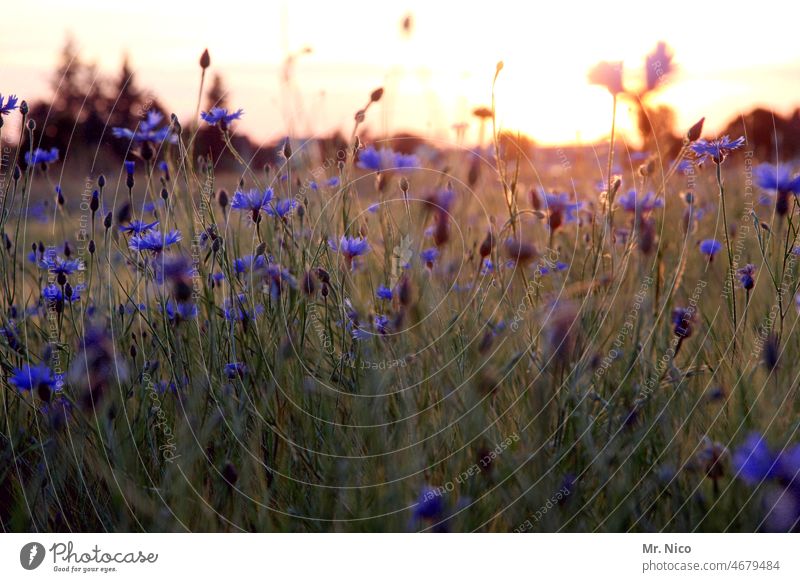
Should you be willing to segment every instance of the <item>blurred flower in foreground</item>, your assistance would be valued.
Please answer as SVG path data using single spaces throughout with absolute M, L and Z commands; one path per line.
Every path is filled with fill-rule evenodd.
M 779 452 L 771 449 L 762 435 L 758 433 L 751 433 L 743 444 L 734 451 L 733 462 L 737 477 L 753 488 L 767 485 L 762 502 L 765 516 L 762 521 L 766 530 L 777 532 L 796 531 L 800 523 L 800 444 L 789 445 Z
M 759 187 L 776 195 L 776 213 L 780 216 L 785 216 L 789 210 L 789 200 L 791 194 L 800 194 L 800 176 L 792 177 L 790 171 L 787 166 L 774 166 L 770 164 L 762 164 L 754 169 L 755 182 Z
M 93 409 L 99 404 L 108 390 L 117 383 L 122 384 L 128 381 L 128 369 L 124 360 L 118 357 L 118 349 L 105 329 L 99 328 L 88 329 L 83 339 L 82 349 L 73 360 L 67 376 L 69 386 L 74 389 L 79 401 L 84 408 Z
M 622 76 L 622 62 L 604 62 L 597 63 L 589 72 L 588 79 L 591 84 L 599 85 L 604 87 L 613 95 L 624 92 Z
M 645 63 L 646 85 L 646 90 L 651 91 L 658 87 L 672 72 L 674 68 L 673 60 L 673 55 L 669 50 L 665 42 L 659 41 L 653 53 L 647 55 Z

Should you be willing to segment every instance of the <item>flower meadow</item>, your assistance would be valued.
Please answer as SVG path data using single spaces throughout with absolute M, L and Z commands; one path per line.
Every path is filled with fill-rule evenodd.
M 201 107 L 190 121 L 154 109 L 143 112 L 135 126 L 106 128 L 103 141 L 125 146 L 125 158 L 105 166 L 50 145 L 46 124 L 31 118 L 27 102 L 13 94 L 0 97 L 3 160 L 0 184 L 0 361 L 2 388 L 0 435 L 0 524 L 4 531 L 550 532 L 793 531 L 800 529 L 800 451 L 798 381 L 800 286 L 800 178 L 793 160 L 759 159 L 745 135 L 708 135 L 702 121 L 682 132 L 674 147 L 661 147 L 654 133 L 639 149 L 615 134 L 615 107 L 630 94 L 617 63 L 600 63 L 588 79 L 608 89 L 610 140 L 592 149 L 539 157 L 494 124 L 494 102 L 475 114 L 490 138 L 472 147 L 378 138 L 364 129 L 385 96 L 379 88 L 353 107 L 352 134 L 338 141 L 290 136 L 268 146 L 276 162 L 257 166 L 234 138 L 251 105 Z M 218 157 L 195 146 L 201 129 L 219 137 L 234 169 L 218 168 Z M 672 58 L 663 42 L 647 60 L 658 59 L 659 75 L 648 74 L 639 98 L 660 86 Z M 207 52 L 200 61 L 203 80 L 211 62 Z

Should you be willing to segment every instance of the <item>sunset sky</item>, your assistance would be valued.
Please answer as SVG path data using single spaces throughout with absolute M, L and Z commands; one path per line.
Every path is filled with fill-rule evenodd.
M 471 109 L 489 102 L 492 76 L 498 59 L 506 63 L 498 85 L 498 114 L 503 127 L 521 130 L 543 144 L 598 140 L 608 133 L 611 100 L 606 90 L 586 84 L 586 71 L 598 60 L 624 60 L 627 84 L 638 88 L 642 82 L 644 56 L 662 39 L 672 47 L 679 69 L 671 84 L 660 91 L 657 98 L 674 106 L 683 127 L 706 115 L 710 131 L 721 128 L 737 113 L 759 104 L 786 114 L 800 101 L 800 44 L 796 39 L 796 24 L 783 3 L 671 2 L 646 6 L 641 2 L 558 2 L 544 3 L 407 0 L 400 2 L 302 0 L 259 3 L 230 0 L 224 3 L 139 1 L 127 3 L 38 1 L 34 7 L 16 1 L 5 6 L 0 44 L 0 94 L 15 93 L 30 100 L 47 95 L 51 73 L 67 34 L 72 34 L 84 59 L 96 63 L 104 73 L 117 73 L 124 52 L 128 54 L 141 86 L 153 90 L 169 108 L 184 118 L 194 111 L 199 76 L 198 57 L 206 46 L 212 55 L 212 70 L 222 73 L 230 91 L 230 103 L 247 111 L 240 128 L 261 140 L 287 134 L 326 133 L 336 128 L 351 129 L 353 113 L 363 105 L 372 89 L 384 85 L 387 97 L 370 115 L 371 128 L 377 132 L 407 130 L 438 139 L 453 139 L 453 123 L 471 121 L 470 140 L 478 136 Z M 286 56 L 309 46 L 314 52 L 297 58 L 294 90 L 289 94 L 280 87 L 281 66 Z M 400 22 L 407 13 L 414 17 L 411 35 L 403 35 Z M 632 126 L 623 105 L 620 111 L 622 129 Z

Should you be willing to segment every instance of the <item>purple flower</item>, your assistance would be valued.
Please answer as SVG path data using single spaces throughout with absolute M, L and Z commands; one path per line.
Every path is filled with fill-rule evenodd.
M 673 70 L 674 66 L 672 61 L 673 57 L 665 42 L 659 41 L 653 52 L 646 57 L 645 69 L 646 77 L 646 86 L 648 91 L 654 90 L 658 85 L 662 83 L 665 79 Z
M 32 152 L 29 151 L 25 153 L 25 160 L 28 165 L 50 164 L 59 160 L 59 149 L 54 147 L 49 150 L 45 150 L 37 148 Z
M 18 98 L 14 95 L 9 95 L 5 101 L 5 104 L 2 94 L 0 94 L 0 115 L 6 115 L 17 108 Z
M 683 339 L 690 337 L 693 332 L 693 323 L 696 318 L 696 311 L 692 308 L 677 307 L 672 311 L 671 316 L 672 322 L 674 326 L 674 334 L 680 338 Z
M 376 291 L 376 295 L 378 299 L 390 301 L 393 297 L 393 293 L 391 289 L 386 286 L 381 284 Z
M 240 294 L 233 298 L 226 300 L 223 309 L 223 314 L 226 320 L 233 321 L 251 321 L 264 312 L 264 308 L 262 304 L 257 304 L 251 309 L 247 304 L 247 298 L 245 294 Z
M 333 177 L 323 182 L 323 186 L 327 187 L 332 188 L 338 187 L 340 183 L 339 177 Z M 311 181 L 309 185 L 312 190 L 318 191 L 320 187 L 316 181 Z
M 756 270 L 755 265 L 751 264 L 747 264 L 746 266 L 741 268 L 737 270 L 737 276 L 739 279 L 740 283 L 745 290 L 751 290 L 754 286 L 754 277 Z
M 233 362 L 225 365 L 224 370 L 225 375 L 230 379 L 233 379 L 238 377 L 242 377 L 247 374 L 247 367 L 244 363 L 240 362 Z
M 148 142 L 156 144 L 160 144 L 166 141 L 170 143 L 177 143 L 178 136 L 171 133 L 171 129 L 169 125 L 160 128 L 158 127 L 163 119 L 163 115 L 159 112 L 155 111 L 150 111 L 144 120 L 139 123 L 137 127 L 133 130 L 125 128 L 116 127 L 111 130 L 114 137 L 126 139 L 139 143 Z
M 443 513 L 445 509 L 441 491 L 428 486 L 425 486 L 421 492 L 414 507 L 414 517 L 421 519 L 433 520 L 440 517 Z
M 298 204 L 296 200 L 291 198 L 279 199 L 273 204 L 268 205 L 265 210 L 268 215 L 276 217 L 283 218 L 293 210 Z
M 699 246 L 700 252 L 704 254 L 709 256 L 709 260 L 712 260 L 714 255 L 721 250 L 722 244 L 718 241 L 714 239 L 706 239 L 701 241 Z
M 274 196 L 273 190 L 269 188 L 262 192 L 256 189 L 251 189 L 247 192 L 237 191 L 235 192 L 231 201 L 231 208 L 237 210 L 251 212 L 255 221 L 261 210 L 267 210 Z
M 150 251 L 155 254 L 159 253 L 168 247 L 178 242 L 182 239 L 182 235 L 177 229 L 164 234 L 153 229 L 138 235 L 132 236 L 129 242 L 129 248 L 139 252 Z
M 331 249 L 344 256 L 349 267 L 352 267 L 352 262 L 355 257 L 361 256 L 366 254 L 372 249 L 365 238 L 357 237 L 352 237 L 343 235 L 338 242 L 331 240 L 328 242 Z
M 128 176 L 132 176 L 134 174 L 135 168 L 135 162 L 129 160 L 124 162 L 125 171 Z
M 396 169 L 404 169 L 418 167 L 419 163 L 417 156 L 398 153 L 389 148 L 384 148 L 380 150 L 376 150 L 372 145 L 359 153 L 358 166 L 363 169 L 381 172 Z
M 267 268 L 267 260 L 262 254 L 255 257 L 252 255 L 247 255 L 240 258 L 236 258 L 233 263 L 234 271 L 237 274 L 243 274 L 254 270 Z
M 721 164 L 731 152 L 741 147 L 745 142 L 745 137 L 740 137 L 734 140 L 732 140 L 726 135 L 714 140 L 707 140 L 701 139 L 691 144 L 691 148 L 701 162 L 708 158 L 717 164 Z
M 59 286 L 55 284 L 50 284 L 42 289 L 42 297 L 46 303 L 62 303 L 65 299 L 64 294 Z M 80 300 L 80 293 L 83 287 L 78 286 L 71 288 L 71 297 L 65 298 L 70 302 L 75 302 Z
M 241 119 L 244 112 L 242 108 L 230 114 L 226 108 L 214 107 L 207 112 L 201 112 L 201 118 L 212 126 L 218 125 L 223 128 L 227 127 L 232 121 Z
M 782 192 L 800 194 L 800 176 L 791 177 L 791 173 L 787 166 L 774 166 L 770 164 L 761 164 L 755 168 L 754 172 L 756 184 L 762 189 L 776 192 Z
M 14 368 L 8 382 L 20 391 L 35 391 L 47 401 L 52 391 L 60 389 L 61 381 L 46 364 L 40 363 L 35 366 L 25 364 L 20 368 Z
M 185 301 L 177 302 L 171 299 L 166 302 L 164 309 L 169 320 L 174 321 L 188 320 L 196 318 L 198 313 L 197 305 L 189 301 Z
M 664 205 L 664 200 L 658 197 L 651 191 L 639 195 L 635 190 L 629 190 L 627 193 L 620 195 L 617 199 L 620 205 L 626 212 L 642 215 L 648 214 L 657 208 L 662 208 Z
M 573 201 L 569 193 L 549 193 L 541 189 L 538 193 L 534 190 L 531 194 L 532 198 L 532 203 L 535 209 L 547 212 L 549 218 L 548 223 L 549 228 L 554 231 L 558 229 L 563 223 L 571 223 L 577 221 L 577 213 L 584 204 L 576 200 Z
M 77 259 L 66 259 L 56 255 L 52 249 L 45 252 L 44 258 L 39 263 L 40 268 L 45 269 L 56 275 L 69 275 L 75 272 L 83 269 L 83 263 Z
M 763 436 L 757 433 L 751 433 L 742 445 L 735 450 L 732 458 L 734 467 L 739 478 L 749 485 L 755 485 L 774 476 L 777 462 L 777 457 L 770 449 Z
M 537 268 L 538 273 L 541 275 L 546 275 L 552 272 L 558 272 L 563 271 L 569 268 L 569 264 L 565 263 L 561 261 L 556 261 L 555 263 L 549 266 L 545 264 L 540 264 Z
M 119 226 L 119 230 L 123 232 L 131 232 L 138 235 L 153 229 L 159 224 L 158 220 L 149 223 L 142 221 L 138 220 L 134 220 L 125 225 Z
M 438 258 L 440 254 L 439 249 L 432 247 L 421 251 L 420 256 L 421 260 L 431 266 L 435 263 Z

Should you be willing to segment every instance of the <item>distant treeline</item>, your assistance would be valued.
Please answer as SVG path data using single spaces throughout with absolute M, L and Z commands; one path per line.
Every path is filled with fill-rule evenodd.
M 63 156 L 72 156 L 88 153 L 109 164 L 135 157 L 135 149 L 129 141 L 112 136 L 112 127 L 135 128 L 151 111 L 159 111 L 167 121 L 171 113 L 153 92 L 140 88 L 126 57 L 117 75 L 101 76 L 94 65 L 82 61 L 73 42 L 68 39 L 61 53 L 59 63 L 51 78 L 52 98 L 30 103 L 29 118 L 36 122 L 33 147 L 45 149 L 57 147 Z M 796 109 L 788 118 L 763 109 L 756 109 L 731 121 L 724 133 L 746 135 L 749 147 L 760 160 L 785 160 L 800 156 L 800 109 Z M 674 113 L 665 106 L 640 110 L 638 122 L 646 150 L 656 139 L 661 141 L 660 151 L 668 151 L 679 148 L 681 128 L 674 128 Z M 195 137 L 194 152 L 198 155 L 210 155 L 219 170 L 234 169 L 238 163 L 227 150 L 218 128 L 201 124 Z M 232 144 L 252 166 L 259 168 L 278 163 L 276 143 L 265 147 L 240 134 L 232 136 Z M 209 80 L 201 105 L 205 111 L 213 107 L 227 107 L 226 91 L 222 77 L 215 73 Z M 392 148 L 411 151 L 423 143 L 423 139 L 407 135 L 396 135 L 390 140 Z M 319 141 L 320 151 L 331 152 L 345 145 L 345 140 L 340 134 Z M 529 150 L 534 149 L 532 140 L 510 135 L 503 136 Z M 29 134 L 25 132 L 22 139 L 23 152 L 29 149 Z M 194 120 L 185 120 L 184 129 L 193 128 Z M 9 164 L 9 158 L 4 156 L 0 163 Z M 25 165 L 21 155 L 18 163 Z

